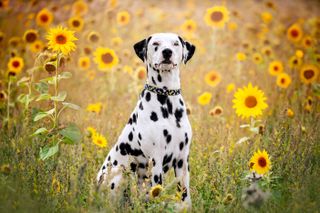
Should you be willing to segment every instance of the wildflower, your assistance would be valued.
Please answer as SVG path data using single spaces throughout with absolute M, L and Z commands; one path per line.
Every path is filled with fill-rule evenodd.
M 238 52 L 236 55 L 236 59 L 239 61 L 245 61 L 246 59 L 246 54 L 241 52 Z
M 252 56 L 252 58 L 255 64 L 261 64 L 263 61 L 263 59 L 260 53 L 254 53 Z
M 286 88 L 291 84 L 291 78 L 288 74 L 284 73 L 280 73 L 277 77 L 277 78 L 276 82 L 278 86 L 285 89 Z
M 208 72 L 205 76 L 205 81 L 209 86 L 214 87 L 218 85 L 221 81 L 221 75 L 217 72 L 213 70 L 213 71 Z
M 231 83 L 227 85 L 226 89 L 227 93 L 228 93 L 232 92 L 235 88 L 235 84 L 233 83 Z
M 88 7 L 86 3 L 82 0 L 77 0 L 79 1 L 74 2 L 72 6 L 72 10 L 73 14 L 80 16 L 85 15 L 88 11 Z
M 269 106 L 265 103 L 266 98 L 264 95 L 263 91 L 259 90 L 258 87 L 253 87 L 251 83 L 249 83 L 248 86 L 243 88 L 242 90 L 240 87 L 234 95 L 233 104 L 234 102 L 233 108 L 237 109 L 236 110 L 236 114 L 240 117 L 245 118 L 252 117 L 256 117 L 263 114 L 261 112 Z
M 107 142 L 106 138 L 102 135 L 98 133 L 94 134 L 92 136 L 92 142 L 100 147 L 102 147 L 102 148 L 107 146 Z
M 305 53 L 301 50 L 296 50 L 295 55 L 299 58 L 303 58 L 304 54 Z
M 95 128 L 91 127 L 87 127 L 87 130 L 89 134 L 89 137 L 93 137 L 93 134 L 94 136 L 97 132 Z
M 274 76 L 278 75 L 279 73 L 283 72 L 283 65 L 281 61 L 276 61 L 278 60 L 274 61 L 269 64 L 269 68 L 268 69 L 270 74 Z
M 229 21 L 229 12 L 227 8 L 223 6 L 214 6 L 214 7 L 207 9 L 204 19 L 207 25 L 210 26 L 220 28 L 224 27 L 225 23 Z
M 209 111 L 209 114 L 212 116 L 218 116 L 222 114 L 223 112 L 223 108 L 221 106 L 217 106 L 215 107 Z
M 8 70 L 14 72 L 15 74 L 19 74 L 23 68 L 24 66 L 24 62 L 23 58 L 16 56 L 11 58 L 10 57 L 8 64 L 7 63 Z
M 23 38 L 25 42 L 30 43 L 30 44 L 35 42 L 38 38 L 38 32 L 36 30 L 30 29 L 31 30 L 27 30 L 24 34 Z
M 38 13 L 36 17 L 36 21 L 37 25 L 43 27 L 47 27 L 52 23 L 53 19 L 53 14 L 47 9 L 45 8 L 38 12 Z
M 303 32 L 301 26 L 298 24 L 294 24 L 288 28 L 287 32 L 287 36 L 288 40 L 292 41 L 293 42 L 299 42 L 301 39 L 303 35 Z
M 149 195 L 150 193 L 152 199 L 153 198 L 154 198 L 159 196 L 163 190 L 163 187 L 160 185 L 158 184 L 154 186 L 150 189 Z
M 37 53 L 43 50 L 44 46 L 44 44 L 41 40 L 37 40 L 31 44 L 30 49 L 32 52 Z
M 290 108 L 288 108 L 287 111 L 287 116 L 291 118 L 294 116 L 294 113 L 292 109 Z
M 98 32 L 92 31 L 88 34 L 87 38 L 89 42 L 96 43 L 100 40 L 100 34 Z
M 94 53 L 95 59 L 94 57 L 94 61 L 98 64 L 98 69 L 102 70 L 106 70 L 111 68 L 117 65 L 119 61 L 119 60 L 114 50 L 107 48 L 98 47 Z
M 85 70 L 89 69 L 91 64 L 90 59 L 89 57 L 83 56 L 85 57 L 80 57 L 78 60 L 78 66 L 81 70 Z
M 198 98 L 198 103 L 201 105 L 208 105 L 210 103 L 212 96 L 212 94 L 208 92 L 205 92 L 201 94 Z
M 146 75 L 146 68 L 142 66 L 140 66 L 136 69 L 137 77 L 140 81 L 141 80 L 145 79 Z
M 81 31 L 83 29 L 84 23 L 83 19 L 80 17 L 71 17 L 68 21 L 68 25 L 70 29 L 77 31 Z
M 59 180 L 54 177 L 53 176 L 52 183 L 52 189 L 54 192 L 59 193 L 61 190 L 61 188 Z
M 75 39 L 76 41 L 78 39 L 74 37 L 74 31 L 67 30 L 67 29 L 60 26 L 58 26 L 58 27 L 50 29 L 46 37 L 48 41 L 48 48 L 53 50 L 54 51 L 61 52 L 65 55 L 68 55 L 70 52 L 75 50 L 76 46 L 74 43 Z
M 94 112 L 98 114 L 99 114 L 102 108 L 102 103 L 100 102 L 96 102 L 98 103 L 90 104 L 88 105 L 86 109 L 86 110 L 90 112 Z
M 121 11 L 117 13 L 117 23 L 122 26 L 127 25 L 129 23 L 130 19 L 130 14 L 126 11 Z
M 268 12 L 264 12 L 262 13 L 261 14 L 261 18 L 265 24 L 269 24 L 272 20 L 273 19 L 272 15 Z
M 305 64 L 300 71 L 300 77 L 301 81 L 305 84 L 310 84 L 314 82 L 318 79 L 319 74 L 319 70 L 317 66 L 310 64 Z
M 196 31 L 197 25 L 195 21 L 190 19 L 188 20 L 187 20 L 182 24 L 181 29 L 185 32 L 192 33 Z
M 251 172 L 252 171 L 254 171 L 260 175 L 263 175 L 269 171 L 271 167 L 271 162 L 269 158 L 268 153 L 264 150 L 261 152 L 259 149 L 258 151 L 254 153 L 254 154 L 250 160 L 249 164 Z

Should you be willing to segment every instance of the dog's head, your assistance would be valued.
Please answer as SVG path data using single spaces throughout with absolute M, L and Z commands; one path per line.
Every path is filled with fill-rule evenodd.
M 176 34 L 172 33 L 156 33 L 147 38 L 139 42 L 134 45 L 134 49 L 139 58 L 146 63 L 159 70 L 171 70 L 177 67 L 182 62 L 186 63 L 193 55 L 195 51 L 195 46 L 186 41 L 184 41 L 181 37 Z

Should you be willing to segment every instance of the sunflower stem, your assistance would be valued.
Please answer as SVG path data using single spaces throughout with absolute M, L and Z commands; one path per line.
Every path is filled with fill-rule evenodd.
M 57 97 L 58 93 L 58 71 L 60 60 L 60 53 L 59 51 L 57 55 L 56 66 L 55 76 L 54 91 L 55 97 Z M 55 99 L 54 102 L 54 115 L 53 128 L 56 128 L 58 124 L 58 103 Z

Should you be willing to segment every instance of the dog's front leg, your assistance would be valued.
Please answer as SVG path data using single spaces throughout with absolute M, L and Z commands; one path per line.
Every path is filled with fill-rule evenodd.
M 163 178 L 162 161 L 160 157 L 157 157 L 152 159 L 153 163 L 153 167 L 151 171 L 152 175 L 151 179 L 152 186 L 154 186 L 158 184 L 162 185 L 163 179 L 161 178 Z
M 182 191 L 182 201 L 186 202 L 190 209 L 191 207 L 191 201 L 189 184 L 190 180 L 189 173 L 189 167 L 187 157 L 183 158 L 185 159 L 180 159 L 176 164 L 175 168 L 175 172 L 176 178 L 178 178 L 180 180 L 178 184 L 178 189 Z

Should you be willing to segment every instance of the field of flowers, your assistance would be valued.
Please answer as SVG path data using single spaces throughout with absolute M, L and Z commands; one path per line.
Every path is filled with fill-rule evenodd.
M 66 0 L 46 1 L 0 0 L 0 212 L 171 212 L 188 210 L 180 200 L 182 192 L 176 191 L 176 182 L 173 171 L 168 172 L 164 185 L 149 188 L 149 179 L 139 190 L 135 174 L 127 173 L 117 200 L 111 199 L 109 187 L 96 187 L 96 174 L 127 121 L 144 86 L 147 73 L 144 64 L 134 53 L 133 44 L 157 32 L 175 32 L 196 46 L 195 56 L 185 65 L 181 65 L 181 86 L 193 132 L 190 154 L 192 212 L 320 212 L 320 80 L 320 2 L 316 0 L 229 0 L 214 1 L 178 0 L 173 1 L 139 0 Z M 146 200 L 146 192 L 150 193 L 150 199 Z

